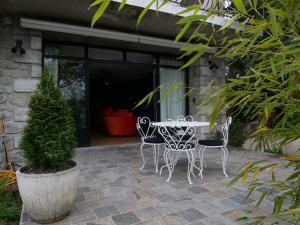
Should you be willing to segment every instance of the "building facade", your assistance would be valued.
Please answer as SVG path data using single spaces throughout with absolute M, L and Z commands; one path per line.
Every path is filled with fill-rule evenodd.
M 195 88 L 193 94 L 176 108 L 183 108 L 176 114 L 184 114 L 197 115 L 197 119 L 204 121 L 209 121 L 209 114 L 205 112 L 200 113 L 197 101 L 200 92 L 213 80 L 220 84 L 225 82 L 225 63 L 213 59 L 218 68 L 211 68 L 212 57 L 207 55 L 184 71 L 177 71 L 183 63 L 177 59 L 180 54 L 181 43 L 172 42 L 180 27 L 175 25 L 178 19 L 174 15 L 178 10 L 182 10 L 182 6 L 172 3 L 163 8 L 159 15 L 151 11 L 145 18 L 140 27 L 136 30 L 136 22 L 137 16 L 148 1 L 128 1 L 128 6 L 119 14 L 115 13 L 119 2 L 115 0 L 111 7 L 94 29 L 89 28 L 93 11 L 87 9 L 89 4 L 84 1 L 77 0 L 57 1 L 34 1 L 28 0 L 20 2 L 16 0 L 8 2 L 0 1 L 0 114 L 5 116 L 6 126 L 5 132 L 13 162 L 22 163 L 22 155 L 19 148 L 19 143 L 22 130 L 26 122 L 30 97 L 36 88 L 41 76 L 43 66 L 47 65 L 56 78 L 66 97 L 75 108 L 79 142 L 83 146 L 90 146 L 89 137 L 92 129 L 101 129 L 96 126 L 99 109 L 103 106 L 108 107 L 116 105 L 120 108 L 128 108 L 149 91 L 161 84 L 169 84 L 176 81 Z M 154 120 L 160 120 L 167 116 L 168 106 L 164 103 L 151 105 L 151 109 L 137 112 L 138 115 L 149 115 Z M 22 41 L 23 55 L 11 50 L 18 45 L 18 40 Z M 222 23 L 222 18 L 217 18 L 210 22 L 215 25 Z M 208 136 L 209 131 L 203 128 L 201 132 L 203 137 Z M 122 91 L 119 95 L 111 94 L 116 89 Z M 123 94 L 125 100 L 114 100 Z M 132 88 L 136 91 L 127 95 Z M 1 153 L 0 164 L 4 162 Z M 95 107 L 99 101 L 99 108 Z M 109 90 L 104 92 L 100 90 Z

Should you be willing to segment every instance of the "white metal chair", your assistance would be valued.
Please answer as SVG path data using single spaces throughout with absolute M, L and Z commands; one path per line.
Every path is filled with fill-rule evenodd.
M 228 151 L 227 147 L 228 141 L 228 130 L 230 125 L 232 121 L 232 117 L 228 117 L 225 122 L 226 123 L 222 124 L 222 130 L 223 138 L 219 140 L 199 140 L 198 142 L 200 146 L 199 150 L 200 166 L 201 171 L 203 171 L 204 157 L 204 151 L 208 148 L 221 148 L 222 152 L 222 162 L 223 172 L 226 177 L 228 177 L 227 173 L 226 172 L 226 165 L 228 157 Z
M 194 177 L 195 175 L 192 169 L 197 168 L 200 172 L 201 177 L 202 172 L 201 169 L 195 166 L 196 143 L 194 138 L 196 134 L 196 128 L 187 126 L 183 127 L 160 126 L 158 129 L 159 132 L 165 141 L 165 147 L 164 156 L 165 164 L 160 170 L 160 174 L 162 173 L 162 169 L 166 167 L 168 168 L 169 174 L 168 179 L 167 177 L 167 182 L 169 182 L 173 173 L 178 160 L 182 153 L 186 153 L 188 160 L 187 176 L 190 184 L 192 184 L 190 177 L 191 173 Z
M 153 154 L 154 164 L 156 172 L 158 172 L 158 165 L 160 146 L 162 144 L 164 144 L 164 140 L 158 132 L 157 127 L 153 125 L 149 118 L 147 117 L 138 117 L 138 120 L 136 126 L 138 131 L 141 136 L 141 139 L 142 143 L 140 147 L 140 150 L 142 158 L 143 163 L 141 167 L 140 166 L 141 171 L 144 168 L 145 164 L 145 160 L 143 152 L 143 146 L 145 145 L 149 145 L 153 146 Z

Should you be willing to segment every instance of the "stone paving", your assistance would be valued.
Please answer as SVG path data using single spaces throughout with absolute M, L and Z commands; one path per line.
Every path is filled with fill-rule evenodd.
M 147 163 L 143 171 L 139 169 L 141 162 L 139 152 L 139 145 L 134 145 L 93 147 L 77 150 L 76 160 L 80 163 L 81 171 L 79 189 L 75 204 L 69 216 L 60 221 L 53 224 L 58 225 L 161 225 L 228 225 L 237 224 L 236 220 L 250 210 L 256 215 L 269 214 L 272 208 L 271 201 L 267 200 L 259 208 L 255 208 L 255 201 L 263 190 L 256 191 L 252 197 L 246 201 L 244 197 L 246 186 L 239 184 L 231 188 L 226 188 L 226 184 L 231 180 L 223 175 L 221 167 L 221 153 L 217 150 L 206 151 L 205 158 L 207 166 L 204 172 L 203 179 L 196 177 L 192 178 L 193 185 L 188 184 L 186 173 L 187 160 L 182 158 L 176 166 L 171 181 L 166 183 L 168 173 L 166 169 L 161 176 L 154 171 L 151 149 L 145 150 Z M 271 161 L 280 160 L 273 154 L 250 152 L 245 155 L 243 150 L 230 150 L 228 162 L 228 173 L 230 177 L 234 176 L 242 164 L 253 159 L 264 158 Z M 37 225 L 24 212 L 22 225 Z M 164 164 L 161 158 L 160 165 Z M 284 224 L 281 220 L 278 224 Z

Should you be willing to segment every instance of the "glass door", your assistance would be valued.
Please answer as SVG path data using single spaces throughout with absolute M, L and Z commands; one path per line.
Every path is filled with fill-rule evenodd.
M 83 60 L 79 60 L 60 58 L 45 58 L 44 62 L 49 68 L 51 74 L 57 79 L 57 83 L 59 87 L 62 91 L 66 99 L 72 107 L 74 119 L 75 119 L 78 144 L 80 146 L 89 146 L 89 134 L 88 111 L 88 78 L 86 62 Z

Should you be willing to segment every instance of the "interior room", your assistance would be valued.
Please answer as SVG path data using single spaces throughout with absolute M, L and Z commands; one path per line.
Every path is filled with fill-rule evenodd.
M 151 105 L 147 107 L 144 106 L 134 109 L 135 105 L 151 91 L 153 90 L 153 67 L 149 65 L 132 63 L 126 64 L 99 62 L 89 62 L 89 84 L 90 102 L 89 106 L 90 116 L 90 146 L 101 145 L 124 144 L 140 142 L 140 138 L 135 127 L 137 116 L 147 116 L 153 119 L 153 108 Z

